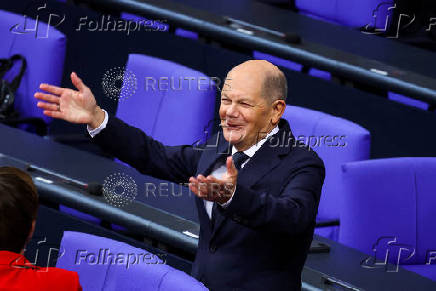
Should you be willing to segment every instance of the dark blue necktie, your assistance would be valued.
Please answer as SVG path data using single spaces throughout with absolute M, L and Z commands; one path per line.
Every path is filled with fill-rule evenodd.
M 239 151 L 235 153 L 232 156 L 233 161 L 237 170 L 240 171 L 242 164 L 250 157 L 244 153 L 245 152 Z
M 236 168 L 239 171 L 241 169 L 241 165 L 250 157 L 244 153 L 245 152 L 239 151 L 232 155 L 233 163 L 234 163 Z M 217 215 L 217 203 L 215 202 L 213 203 L 212 214 L 211 223 L 213 229 L 213 227 L 215 223 L 215 219 Z

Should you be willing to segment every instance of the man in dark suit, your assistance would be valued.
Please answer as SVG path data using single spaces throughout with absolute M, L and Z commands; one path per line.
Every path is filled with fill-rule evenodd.
M 37 267 L 30 263 L 24 256 L 24 250 L 25 246 L 32 236 L 34 231 L 38 206 L 38 197 L 36 188 L 30 176 L 22 170 L 12 167 L 0 167 L 0 290 L 13 290 L 17 291 L 38 290 L 56 291 L 61 290 L 82 290 L 77 273 L 57 268 L 47 267 Z
M 72 122 L 88 124 L 88 130 L 94 141 L 108 152 L 134 167 L 142 173 L 178 183 L 189 183 L 190 190 L 195 193 L 200 223 L 199 246 L 191 274 L 213 290 L 299 290 L 301 286 L 301 273 L 313 235 L 316 214 L 325 173 L 323 162 L 313 151 L 295 141 L 287 121 L 281 118 L 286 105 L 287 84 L 283 73 L 275 66 L 265 61 L 248 61 L 234 68 L 228 73 L 221 96 L 220 114 L 222 130 L 212 137 L 210 142 L 197 148 L 190 146 L 164 146 L 138 129 L 128 125 L 98 107 L 91 92 L 73 72 L 71 78 L 78 91 L 42 84 L 40 88 L 52 94 L 36 93 L 34 97 L 48 102 L 38 102 L 38 106 L 44 109 L 44 114 Z

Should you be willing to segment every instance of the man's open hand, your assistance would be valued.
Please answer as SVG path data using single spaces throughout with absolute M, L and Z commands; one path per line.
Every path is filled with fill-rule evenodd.
M 200 198 L 210 201 L 216 202 L 222 204 L 228 201 L 232 196 L 235 190 L 237 181 L 238 172 L 234 164 L 231 156 L 229 156 L 226 161 L 227 170 L 221 179 L 217 179 L 210 175 L 206 177 L 200 174 L 196 177 L 190 177 L 189 182 L 189 188 L 194 194 Z
M 41 101 L 37 103 L 37 106 L 43 109 L 43 114 L 54 118 L 61 119 L 72 123 L 89 124 L 93 128 L 97 127 L 104 119 L 104 112 L 97 106 L 95 98 L 91 91 L 74 72 L 71 75 L 71 81 L 78 90 L 74 90 L 67 88 L 63 88 L 47 84 L 41 84 L 39 88 L 51 94 L 38 92 L 34 94 L 34 97 L 45 102 Z

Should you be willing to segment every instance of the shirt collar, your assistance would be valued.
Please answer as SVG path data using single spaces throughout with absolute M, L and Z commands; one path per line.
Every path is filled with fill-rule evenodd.
M 260 148 L 266 141 L 269 137 L 277 133 L 279 130 L 278 126 L 275 126 L 265 137 L 253 145 L 248 149 L 244 151 L 243 151 L 249 158 L 253 157 L 257 150 L 261 149 Z M 232 146 L 232 155 L 237 152 L 237 150 L 235 146 Z

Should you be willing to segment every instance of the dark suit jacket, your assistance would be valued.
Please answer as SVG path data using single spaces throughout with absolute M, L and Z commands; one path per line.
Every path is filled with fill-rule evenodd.
M 266 142 L 239 172 L 236 191 L 230 204 L 226 209 L 219 206 L 214 228 L 210 223 L 202 199 L 195 198 L 199 214 L 200 228 L 199 246 L 191 274 L 213 290 L 299 290 L 301 285 L 301 273 L 313 235 L 316 215 L 325 174 L 323 162 L 316 153 L 300 144 L 295 144 L 287 121 L 282 119 L 279 124 L 279 132 Z M 130 126 L 110 115 L 107 127 L 94 137 L 94 141 L 106 151 L 134 167 L 142 173 L 178 183 L 187 183 L 190 176 L 210 174 L 216 162 L 223 162 L 226 156 L 231 152 L 231 148 L 220 132 L 199 148 L 191 146 L 165 146 L 149 137 L 139 129 Z
M 19 254 L 7 251 L 0 251 L 0 290 L 12 290 L 16 291 L 20 290 L 24 291 L 33 290 L 38 290 L 55 291 L 64 290 L 79 291 L 83 289 L 80 286 L 78 274 L 74 272 L 52 267 L 44 268 L 34 266 L 23 256 Z

